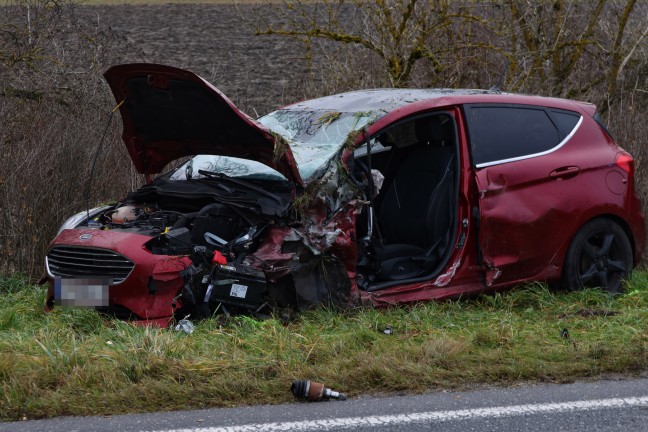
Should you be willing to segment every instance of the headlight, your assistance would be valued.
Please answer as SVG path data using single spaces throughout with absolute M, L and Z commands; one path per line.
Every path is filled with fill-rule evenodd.
M 87 220 L 88 211 L 82 211 L 68 218 L 60 227 L 57 233 L 57 237 L 64 229 L 70 229 L 75 228 Z M 90 219 L 91 218 L 104 211 L 112 207 L 113 206 L 103 206 L 95 208 L 89 210 Z

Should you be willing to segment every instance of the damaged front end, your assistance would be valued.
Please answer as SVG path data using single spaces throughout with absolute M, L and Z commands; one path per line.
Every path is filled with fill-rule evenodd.
M 355 231 L 355 218 L 360 200 L 343 199 L 339 204 L 342 208 L 332 208 L 327 187 L 332 187 L 350 197 L 355 197 L 358 192 L 351 183 L 334 186 L 345 176 L 332 164 L 326 175 L 311 185 L 294 200 L 281 216 L 258 221 L 239 237 L 221 245 L 205 244 L 194 247 L 191 256 L 192 263 L 183 273 L 185 281 L 181 296 L 184 308 L 178 315 L 186 314 L 195 317 L 205 317 L 218 311 L 223 313 L 236 312 L 266 314 L 277 308 L 303 311 L 319 305 L 346 307 L 353 302 L 353 280 L 356 258 Z M 211 232 L 198 229 L 198 233 L 206 238 L 220 237 L 221 221 L 211 221 Z
M 138 171 L 150 181 L 117 203 L 92 210 L 65 223 L 48 250 L 46 265 L 50 287 L 47 303 L 48 310 L 56 305 L 91 306 L 119 318 L 167 326 L 172 320 L 205 318 L 215 313 L 246 313 L 264 315 L 279 307 L 303 311 L 317 305 L 349 306 L 359 298 L 354 278 L 357 259 L 355 221 L 363 202 L 363 191 L 349 175 L 346 163 L 352 155 L 350 139 L 357 139 L 358 131 L 372 120 L 371 115 L 314 111 L 291 112 L 279 110 L 255 121 L 236 109 L 220 92 L 200 78 L 188 72 L 159 65 L 124 65 L 113 68 L 105 75 L 120 106 L 124 127 L 123 139 Z M 151 176 L 174 159 L 195 155 L 173 170 L 151 181 Z M 79 301 L 94 296 L 89 278 L 100 278 L 103 298 L 96 301 Z
M 133 192 L 122 202 L 103 208 L 90 219 L 71 229 L 64 229 L 54 241 L 47 256 L 46 264 L 51 283 L 48 307 L 64 303 L 65 293 L 60 291 L 66 280 L 88 277 L 99 277 L 110 281 L 109 303 L 94 306 L 119 318 L 166 323 L 172 318 L 204 318 L 216 312 L 266 314 L 273 308 L 307 309 L 320 304 L 345 306 L 349 304 L 355 259 L 354 224 L 358 201 L 343 199 L 339 202 L 340 208 L 331 208 L 330 194 L 324 194 L 324 185 L 331 186 L 339 181 L 340 174 L 334 167 L 309 190 L 317 191 L 306 198 L 307 191 L 292 201 L 293 186 L 285 180 L 244 180 L 208 174 L 201 170 L 201 178 L 188 180 L 162 178 Z M 349 182 L 336 188 L 352 198 L 357 192 Z M 111 262 L 109 255 L 119 256 L 124 263 Z M 298 209 L 295 205 L 308 201 L 306 208 Z M 186 172 L 185 166 L 175 172 Z

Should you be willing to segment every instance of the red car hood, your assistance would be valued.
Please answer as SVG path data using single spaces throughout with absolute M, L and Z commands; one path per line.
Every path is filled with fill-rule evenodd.
M 118 103 L 122 103 L 119 108 L 123 121 L 123 140 L 138 172 L 144 174 L 157 174 L 170 162 L 179 158 L 199 154 L 208 154 L 238 157 L 258 161 L 276 170 L 292 181 L 303 184 L 290 148 L 282 148 L 275 158 L 275 138 L 269 130 L 236 108 L 229 99 L 216 88 L 197 75 L 187 71 L 167 66 L 152 64 L 127 64 L 112 67 L 104 75 Z

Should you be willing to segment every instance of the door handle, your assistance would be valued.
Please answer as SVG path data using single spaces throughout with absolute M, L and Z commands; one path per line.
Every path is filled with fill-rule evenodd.
M 559 168 L 553 171 L 549 174 L 549 178 L 556 180 L 560 180 L 572 178 L 576 176 L 580 171 L 580 167 L 572 166 L 565 167 Z

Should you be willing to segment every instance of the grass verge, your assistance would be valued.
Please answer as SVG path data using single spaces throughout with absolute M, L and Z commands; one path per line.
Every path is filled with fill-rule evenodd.
M 432 303 L 384 310 L 364 309 L 341 313 L 323 310 L 303 314 L 297 322 L 286 324 L 277 319 L 259 321 L 246 317 L 200 321 L 191 335 L 164 329 L 138 328 L 123 322 L 107 320 L 90 310 L 60 308 L 49 314 L 43 313 L 45 290 L 28 284 L 18 276 L 0 277 L 0 380 L 3 396 L 0 400 L 0 418 L 5 420 L 70 415 L 108 414 L 284 402 L 293 400 L 288 388 L 293 379 L 313 379 L 352 396 L 364 393 L 411 392 L 445 388 L 462 388 L 482 384 L 507 384 L 519 381 L 567 381 L 609 372 L 634 373 L 648 368 L 648 273 L 636 271 L 626 295 L 612 298 L 596 290 L 570 293 L 553 293 L 540 283 L 507 292 L 459 302 Z M 389 324 L 395 330 L 391 336 L 381 332 Z M 561 336 L 562 328 L 568 329 L 569 339 Z

